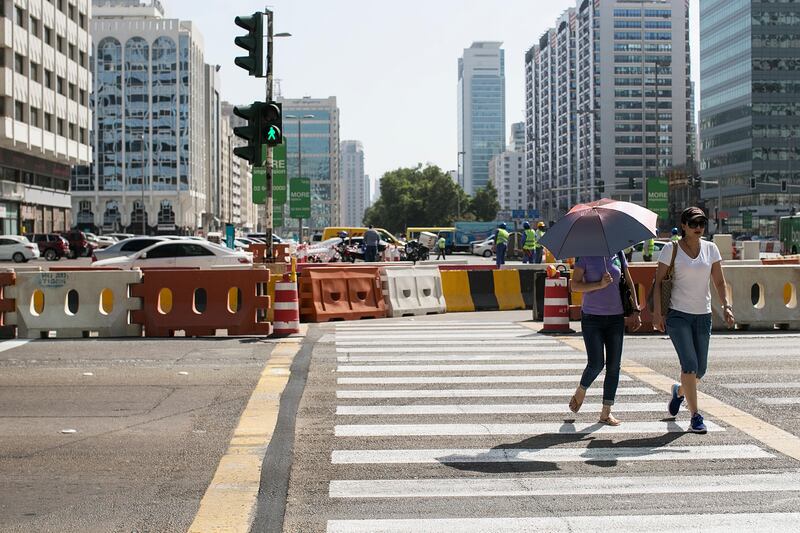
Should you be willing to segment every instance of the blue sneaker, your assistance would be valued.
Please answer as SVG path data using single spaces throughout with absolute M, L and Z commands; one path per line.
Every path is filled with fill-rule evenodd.
M 675 417 L 678 413 L 681 405 L 684 400 L 684 396 L 678 396 L 679 385 L 677 383 L 672 385 L 672 398 L 668 404 L 668 411 L 671 416 Z
M 700 413 L 696 413 L 696 414 L 692 416 L 690 424 L 690 431 L 694 433 L 703 434 L 707 434 L 707 429 L 704 423 L 703 417 Z

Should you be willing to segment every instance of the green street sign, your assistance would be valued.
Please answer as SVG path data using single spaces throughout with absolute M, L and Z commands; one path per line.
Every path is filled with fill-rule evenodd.
M 273 228 L 284 227 L 284 205 L 277 205 L 273 204 Z
M 646 207 L 656 213 L 661 220 L 666 220 L 669 215 L 669 184 L 667 178 L 650 178 L 646 180 L 647 187 L 646 198 Z
M 748 211 L 746 211 L 742 212 L 742 223 L 743 229 L 752 229 L 752 212 Z
M 290 218 L 305 219 L 310 218 L 311 194 L 311 182 L 309 178 L 292 178 L 290 181 L 290 194 L 289 198 Z
M 285 205 L 287 198 L 287 178 L 286 155 L 286 144 L 282 143 L 273 147 L 273 205 Z M 266 152 L 266 147 L 263 148 Z
M 252 170 L 252 202 L 255 204 L 260 204 L 262 205 L 266 203 L 266 167 L 254 167 Z

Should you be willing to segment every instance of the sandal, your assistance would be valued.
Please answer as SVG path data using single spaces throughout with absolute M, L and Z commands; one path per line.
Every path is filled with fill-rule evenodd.
M 573 395 L 570 400 L 569 403 L 569 409 L 574 413 L 578 413 L 581 407 L 583 402 L 578 402 L 578 401 L 575 395 Z
M 608 425 L 611 426 L 618 426 L 622 423 L 611 414 L 610 413 L 607 417 L 603 418 L 601 417 L 598 422 L 602 424 Z

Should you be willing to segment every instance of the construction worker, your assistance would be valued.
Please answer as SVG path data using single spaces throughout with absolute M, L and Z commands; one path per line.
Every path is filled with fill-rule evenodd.
M 505 257 L 509 240 L 509 233 L 506 228 L 507 228 L 506 223 L 502 222 L 498 225 L 494 238 L 496 257 L 496 264 L 498 268 L 505 263 Z
M 652 238 L 646 241 L 643 246 L 643 260 L 646 262 L 652 262 L 655 248 L 655 240 Z
M 634 251 L 634 247 L 632 246 L 624 249 L 623 252 L 628 263 L 632 262 L 633 253 Z
M 673 243 L 677 243 L 680 239 L 680 236 L 677 228 L 673 226 L 671 234 L 672 232 L 671 240 Z
M 523 264 L 534 264 L 534 251 L 537 246 L 538 241 L 535 231 L 531 229 L 529 222 L 525 221 L 523 225 L 524 230 L 522 235 L 523 239 L 522 245 L 523 251 L 523 258 L 522 260 Z
M 536 264 L 541 264 L 543 257 L 543 247 L 539 243 L 541 239 L 545 233 L 545 223 L 541 221 L 537 224 L 537 228 L 534 233 L 536 240 L 536 245 L 534 250 L 535 260 Z
M 439 237 L 437 241 L 437 250 L 438 248 L 437 256 L 437 260 L 442 259 L 446 260 L 446 240 L 443 234 L 439 234 Z

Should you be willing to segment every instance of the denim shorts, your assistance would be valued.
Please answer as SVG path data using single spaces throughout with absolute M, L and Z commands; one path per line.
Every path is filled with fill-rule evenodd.
M 706 372 L 710 337 L 712 325 L 711 314 L 692 314 L 670 309 L 666 318 L 666 331 L 674 346 L 679 358 L 682 372 L 696 374 L 698 378 L 702 378 Z

